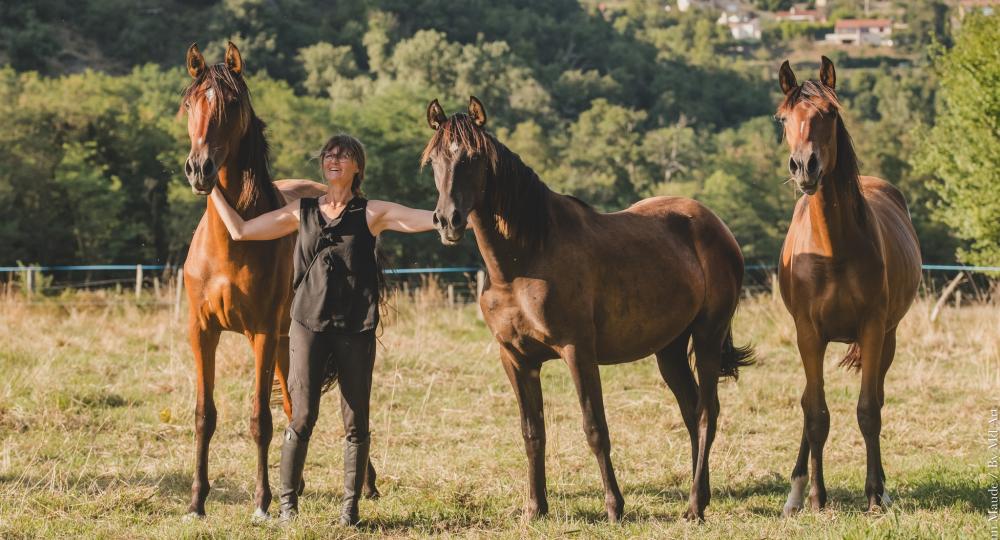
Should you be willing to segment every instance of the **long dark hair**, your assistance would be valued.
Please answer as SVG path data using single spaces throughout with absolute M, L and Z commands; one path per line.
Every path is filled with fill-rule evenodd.
M 358 139 L 346 133 L 338 133 L 327 140 L 316 157 L 320 161 L 321 177 L 323 177 L 322 164 L 324 157 L 333 150 L 337 150 L 337 155 L 342 155 L 352 160 L 356 163 L 358 170 L 352 180 L 351 190 L 354 197 L 364 197 L 361 186 L 365 178 L 366 160 L 366 153 L 363 143 Z M 385 270 L 387 263 L 387 258 L 380 248 L 380 241 L 376 239 L 375 258 L 377 281 L 377 286 L 379 293 L 379 306 L 380 316 L 379 329 L 383 331 L 382 320 L 388 315 L 389 307 L 388 301 L 389 285 Z

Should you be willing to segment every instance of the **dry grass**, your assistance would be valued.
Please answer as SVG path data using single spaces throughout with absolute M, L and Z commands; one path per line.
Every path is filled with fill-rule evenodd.
M 720 433 L 712 455 L 713 499 L 703 526 L 679 521 L 689 485 L 689 443 L 675 403 L 650 360 L 602 369 L 616 467 L 626 499 L 625 523 L 617 527 L 605 524 L 598 469 L 580 431 L 580 411 L 564 365 L 552 361 L 543 372 L 548 439 L 547 458 L 551 516 L 535 523 L 521 523 L 520 510 L 526 495 L 526 467 L 515 400 L 497 359 L 497 346 L 471 306 L 451 308 L 433 291 L 398 303 L 381 340 L 373 393 L 373 454 L 384 499 L 361 504 L 367 527 L 356 533 L 335 527 L 341 482 L 341 430 L 336 398 L 325 398 L 306 470 L 308 485 L 300 521 L 291 529 L 250 523 L 255 454 L 247 433 L 252 373 L 250 350 L 238 335 L 225 335 L 219 350 L 217 401 L 221 418 L 211 449 L 208 519 L 183 523 L 193 467 L 193 372 L 183 324 L 168 309 L 122 304 L 90 307 L 51 302 L 0 301 L 0 364 L 5 378 L 0 393 L 0 536 L 179 537 L 483 536 L 504 538 L 566 536 L 597 537 L 987 537 L 987 422 L 990 409 L 1000 406 L 1000 314 L 995 306 L 975 305 L 946 311 L 936 325 L 929 322 L 930 301 L 917 303 L 901 328 L 896 361 L 888 377 L 882 442 L 888 487 L 897 504 L 880 515 L 863 514 L 864 449 L 854 414 L 860 377 L 834 366 L 846 348 L 835 345 L 828 354 L 826 391 L 833 422 L 825 457 L 830 509 L 783 520 L 780 515 L 801 429 L 799 398 L 804 382 L 788 314 L 767 296 L 746 301 L 735 325 L 737 341 L 753 340 L 761 358 L 759 365 L 745 369 L 739 382 L 723 384 Z M 279 438 L 271 450 L 271 478 L 276 481 Z M 275 409 L 277 433 L 286 422 Z

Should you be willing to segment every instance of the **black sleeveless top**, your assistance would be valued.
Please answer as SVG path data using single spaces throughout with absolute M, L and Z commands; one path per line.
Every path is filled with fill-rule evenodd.
M 375 257 L 375 237 L 368 228 L 366 217 L 367 199 L 356 197 L 349 201 L 341 216 L 327 223 L 320 212 L 317 198 L 304 198 L 300 200 L 300 221 L 294 263 L 294 296 L 291 307 L 291 317 L 307 328 L 316 332 L 333 331 L 340 333 L 360 333 L 377 327 L 379 314 L 378 268 Z

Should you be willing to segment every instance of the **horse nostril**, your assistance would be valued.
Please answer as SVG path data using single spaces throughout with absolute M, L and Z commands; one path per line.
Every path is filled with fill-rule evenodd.
M 438 214 L 435 210 L 432 215 L 432 222 L 435 227 L 437 227 L 440 223 L 439 216 L 438 218 Z
M 798 165 L 795 160 L 794 157 L 790 157 L 789 162 L 789 169 L 792 174 L 796 173 L 798 169 Z
M 190 160 L 186 160 L 184 166 L 186 175 L 191 176 L 193 173 L 193 168 Z
M 210 159 L 205 161 L 202 168 L 203 170 L 203 175 L 206 179 L 212 176 L 214 172 L 214 162 Z
M 813 175 L 817 172 L 819 164 L 818 160 L 815 154 L 811 154 L 809 160 L 807 164 L 807 172 L 809 175 Z
M 453 213 L 451 221 L 452 223 L 452 227 L 457 228 L 462 227 L 463 221 L 461 214 L 457 209 Z

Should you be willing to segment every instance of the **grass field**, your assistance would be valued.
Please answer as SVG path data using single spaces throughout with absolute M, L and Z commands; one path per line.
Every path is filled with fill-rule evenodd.
M 552 537 L 899 538 L 929 537 L 990 538 L 988 456 L 987 433 L 990 410 L 1000 406 L 1000 308 L 982 304 L 946 310 L 936 324 L 929 322 L 930 301 L 918 301 L 902 324 L 896 361 L 887 379 L 882 446 L 888 486 L 895 504 L 878 515 L 863 513 L 864 445 L 854 417 L 860 376 L 835 367 L 846 347 L 832 345 L 827 358 L 826 389 L 833 422 L 824 460 L 830 503 L 826 511 L 780 517 L 803 422 L 798 400 L 805 383 L 788 314 L 768 296 L 744 301 L 735 324 L 737 342 L 753 341 L 760 364 L 743 370 L 740 381 L 722 384 L 720 431 L 711 457 L 713 498 L 702 525 L 681 521 L 689 486 L 689 442 L 677 408 L 652 359 L 601 369 L 615 464 L 627 505 L 622 525 L 606 524 L 598 469 L 582 434 L 578 403 L 565 365 L 551 361 L 542 372 L 548 437 L 547 460 L 550 516 L 524 524 L 519 515 L 526 496 L 526 466 L 516 404 L 498 359 L 497 345 L 471 306 L 450 309 L 436 295 L 428 294 L 399 303 L 380 341 L 373 391 L 373 455 L 383 499 L 361 503 L 365 526 L 357 532 L 336 527 L 342 481 L 342 433 L 336 396 L 325 397 L 305 473 L 308 485 L 299 521 L 289 529 L 251 523 L 255 457 L 247 429 L 253 372 L 249 346 L 236 334 L 225 334 L 220 347 L 216 395 L 220 423 L 211 447 L 208 518 L 184 522 L 193 465 L 193 371 L 183 323 L 168 310 L 123 302 L 108 306 L 70 306 L 57 301 L 0 300 L 0 537 L 269 537 L 320 538 L 358 536 Z M 271 446 L 271 480 L 276 484 L 280 437 Z M 285 427 L 284 414 L 275 409 L 276 434 Z

